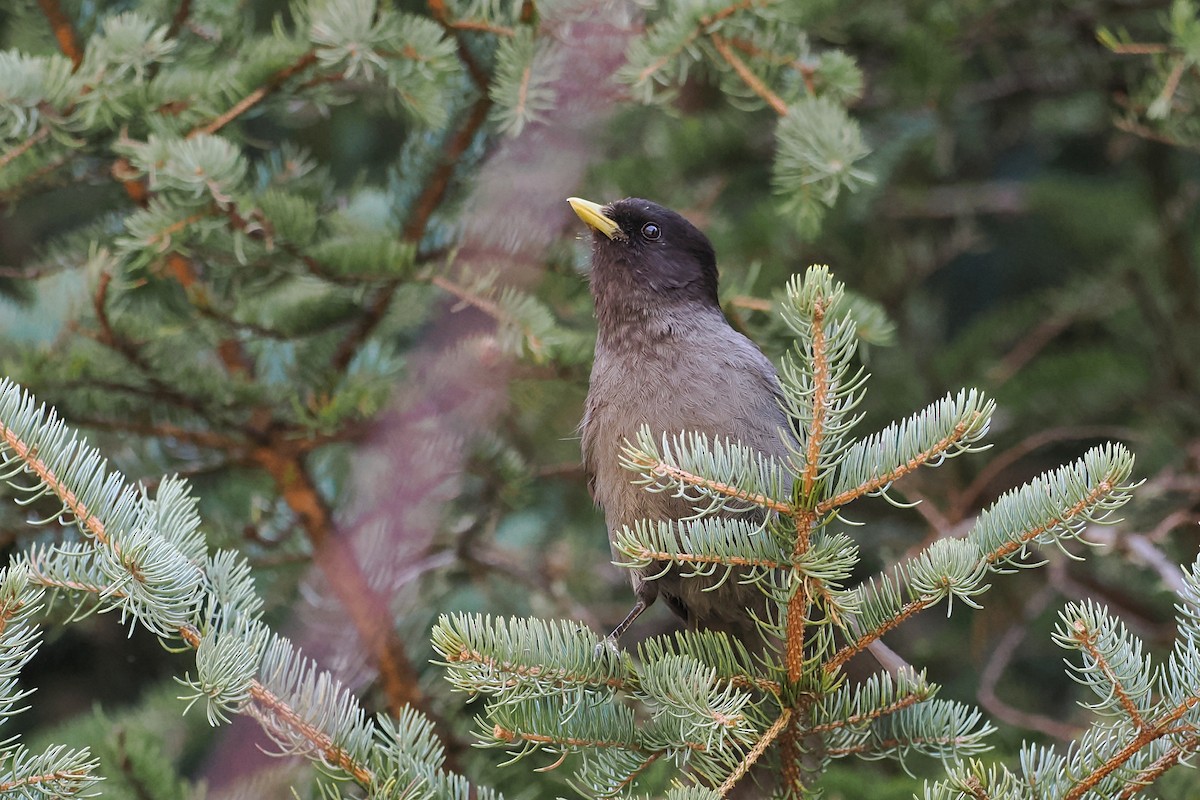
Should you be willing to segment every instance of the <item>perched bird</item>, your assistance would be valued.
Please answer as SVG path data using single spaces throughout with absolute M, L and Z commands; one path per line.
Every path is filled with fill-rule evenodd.
M 714 250 L 708 238 L 679 214 L 645 199 L 627 198 L 604 206 L 577 198 L 567 200 L 573 209 L 592 229 L 592 266 L 590 280 L 598 328 L 594 362 L 581 430 L 583 459 L 593 498 L 604 511 L 610 542 L 624 528 L 642 519 L 675 520 L 695 514 L 691 504 L 668 493 L 651 493 L 630 482 L 635 476 L 618 463 L 623 442 L 634 439 L 639 427 L 646 424 L 656 437 L 694 431 L 715 439 L 731 439 L 783 460 L 787 454 L 788 421 L 780 405 L 780 387 L 775 368 L 755 344 L 731 327 L 718 304 L 718 276 Z M 635 618 L 659 598 L 691 628 L 721 630 L 741 640 L 752 652 L 761 652 L 766 642 L 750 614 L 763 618 L 767 601 L 761 590 L 731 578 L 715 589 L 720 577 L 685 577 L 673 569 L 658 577 L 664 565 L 657 564 L 631 574 L 637 604 L 613 633 L 614 638 L 624 632 Z

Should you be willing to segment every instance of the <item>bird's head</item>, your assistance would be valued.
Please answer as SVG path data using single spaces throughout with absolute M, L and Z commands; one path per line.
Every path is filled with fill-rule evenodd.
M 575 197 L 567 200 L 579 217 L 593 229 L 592 288 L 597 302 L 634 305 L 696 303 L 716 308 L 718 279 L 714 250 L 707 237 L 678 213 L 642 198 L 626 198 L 604 206 Z

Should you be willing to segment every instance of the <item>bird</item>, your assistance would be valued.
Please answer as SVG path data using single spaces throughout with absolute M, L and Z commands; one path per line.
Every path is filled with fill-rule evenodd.
M 595 354 L 580 430 L 583 461 L 593 500 L 603 509 L 610 545 L 622 529 L 640 520 L 678 520 L 696 515 L 692 504 L 667 492 L 652 493 L 631 482 L 637 476 L 620 465 L 622 447 L 645 424 L 656 439 L 694 431 L 714 440 L 734 440 L 787 464 L 790 430 L 776 368 L 756 344 L 731 326 L 719 303 L 717 258 L 709 238 L 679 213 L 643 198 L 627 198 L 603 205 L 572 196 L 567 203 L 591 230 L 590 286 L 597 325 Z M 660 599 L 689 629 L 721 631 L 741 642 L 751 652 L 763 653 L 773 640 L 754 619 L 767 619 L 767 598 L 758 587 L 737 581 L 737 574 L 722 582 L 722 575 L 690 576 L 658 563 L 630 572 L 636 604 L 608 638 L 615 642 L 640 614 Z M 763 512 L 753 509 L 741 515 L 762 521 Z

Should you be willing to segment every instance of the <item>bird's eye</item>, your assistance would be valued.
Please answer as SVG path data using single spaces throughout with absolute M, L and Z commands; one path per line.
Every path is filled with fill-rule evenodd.
M 641 231 L 644 238 L 651 241 L 658 240 L 661 235 L 661 230 L 658 225 L 652 222 L 648 222 L 642 227 Z

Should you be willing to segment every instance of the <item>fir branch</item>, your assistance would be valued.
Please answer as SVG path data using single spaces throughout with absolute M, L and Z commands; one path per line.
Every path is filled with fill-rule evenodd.
M 39 5 L 50 24 L 56 40 L 62 53 L 70 59 L 73 67 L 73 71 L 78 69 L 83 60 L 84 54 L 73 25 L 61 8 L 57 0 L 38 0 Z
M 0 155 L 0 171 L 13 161 L 47 138 L 50 133 L 50 128 L 44 124 L 18 145 L 8 150 Z
M 1106 777 L 1120 768 L 1146 747 L 1158 739 L 1178 732 L 1175 723 L 1200 703 L 1200 696 L 1193 694 L 1142 728 L 1130 741 L 1098 767 L 1073 785 L 1069 791 L 1063 796 L 1062 800 L 1081 800 Z
M 100 763 L 91 759 L 87 750 L 76 752 L 66 751 L 62 748 L 54 748 L 45 755 L 67 758 L 78 763 L 78 766 L 25 775 L 9 780 L 0 781 L 0 795 L 24 798 L 90 796 L 83 793 L 99 779 L 92 772 Z M 18 771 L 20 763 L 19 759 L 14 758 L 14 772 Z
M 743 481 L 729 482 L 710 478 L 680 466 L 677 462 L 688 456 L 703 461 L 722 461 L 726 458 L 743 456 L 744 447 L 734 442 L 716 443 L 719 453 L 715 457 L 709 449 L 706 437 L 694 437 L 685 445 L 684 437 L 677 437 L 674 448 L 666 447 L 667 455 L 660 455 L 648 429 L 644 427 L 639 431 L 637 445 L 627 442 L 622 453 L 622 466 L 651 477 L 651 482 L 665 480 L 683 487 L 693 487 L 720 500 L 724 506 L 731 501 L 738 501 L 789 516 L 796 512 L 791 505 L 762 493 L 741 488 L 738 484 Z M 776 466 L 773 461 L 765 471 L 768 479 Z
M 1070 622 L 1070 637 L 1075 646 L 1089 656 L 1095 666 L 1103 673 L 1108 692 L 1115 698 L 1134 726 L 1140 731 L 1145 731 L 1147 724 L 1121 677 L 1108 658 L 1105 651 L 1111 649 L 1099 647 L 1099 640 L 1102 633 L 1082 619 L 1076 619 Z M 1099 688 L 1093 680 L 1087 682 Z M 1142 674 L 1149 674 L 1147 668 Z
M 1190 735 L 1179 744 L 1170 749 L 1151 764 L 1139 772 L 1135 778 L 1128 781 L 1124 789 L 1116 796 L 1118 800 L 1133 800 L 1143 788 L 1150 785 L 1166 772 L 1200 750 L 1200 736 Z
M 207 123 L 195 127 L 186 135 L 189 138 L 202 134 L 214 134 L 261 102 L 267 97 L 282 87 L 289 79 L 316 64 L 318 59 L 316 50 L 309 50 L 291 64 L 279 70 L 271 76 L 261 85 L 232 106 L 225 112 Z
M 325 762 L 345 772 L 364 788 L 369 790 L 375 786 L 375 775 L 366 767 L 358 762 L 326 733 L 307 721 L 290 706 L 256 680 L 250 683 L 250 695 L 260 708 L 252 706 L 246 708 L 243 712 L 255 717 L 265 725 L 271 725 L 273 720 L 282 721 L 308 741 Z M 272 716 L 268 719 L 262 715 L 268 711 Z
M 1132 469 L 1133 457 L 1122 445 L 1093 448 L 1076 462 L 1040 477 L 1025 486 L 1004 495 L 980 515 L 968 537 L 979 542 L 988 562 L 994 565 L 1002 564 L 1039 538 L 1048 535 L 1075 535 L 1087 522 L 1100 520 L 1127 501 L 1132 486 L 1126 484 Z
M 913 616 L 938 602 L 938 597 L 920 597 L 907 603 L 893 615 L 881 625 L 860 635 L 856 640 L 844 646 L 824 664 L 823 670 L 828 674 L 833 674 L 838 670 L 851 658 L 866 649 L 868 645 Z
M 783 707 L 779 716 L 762 735 L 734 770 L 717 790 L 721 797 L 726 797 L 734 787 L 747 773 L 785 729 L 791 720 L 792 710 L 788 707 Z
M 134 529 L 147 527 L 126 518 L 132 509 L 125 500 L 131 494 L 118 473 L 105 473 L 94 452 L 74 439 L 64 448 L 62 425 L 52 418 L 43 421 L 44 411 L 36 411 L 31 397 L 18 391 L 11 383 L 0 384 L 7 409 L 16 419 L 0 418 L 0 436 L 7 451 L 48 491 L 54 493 L 78 525 L 85 530 L 100 550 L 109 550 L 116 556 L 112 561 L 129 570 L 135 581 L 141 580 L 135 553 L 122 556 L 120 546 L 114 541 L 107 524 L 79 493 L 102 497 L 104 512 L 122 518 L 122 526 Z M 364 764 L 260 681 L 252 677 L 246 683 L 246 694 L 258 706 L 241 708 L 274 726 L 276 722 L 287 726 L 289 742 L 297 736 L 309 743 L 325 762 L 345 772 L 369 790 L 376 778 Z M 83 463 L 71 466 L 72 478 L 81 484 L 77 493 L 39 453 L 37 448 L 19 434 L 14 422 L 37 441 L 46 438 L 45 449 L 57 458 L 72 457 Z M 128 597 L 118 586 L 53 579 L 46 582 L 52 587 L 92 592 L 110 602 Z M 316 669 L 285 657 L 276 661 L 282 670 L 281 680 L 294 688 L 303 689 Z M 163 494 L 165 483 L 156 502 L 143 502 L 136 513 L 169 513 L 176 526 L 182 524 L 185 532 L 176 531 L 176 537 L 192 532 L 193 539 L 198 518 L 180 519 L 181 509 L 158 509 L 157 502 L 169 502 Z M 180 621 L 174 631 L 191 647 L 199 652 L 209 640 L 191 622 Z M 187 490 L 177 483 L 169 496 L 185 500 Z M 36 577 L 40 572 L 37 552 L 30 559 L 30 570 Z M 142 617 L 142 622 L 164 638 L 169 633 Z M 174 559 L 184 559 L 184 550 L 173 549 Z M 288 648 L 278 638 L 275 649 Z M 199 589 L 200 581 L 191 580 L 191 585 Z M 152 533 L 166 543 L 162 533 Z M 181 540 L 178 546 L 193 549 Z M 234 603 L 225 613 L 233 613 Z M 243 571 L 243 581 L 250 574 Z
M 840 728 L 860 726 L 889 715 L 911 707 L 927 700 L 929 696 L 929 692 L 923 693 L 914 691 L 883 706 L 872 708 L 864 712 L 851 714 L 843 718 L 826 723 L 817 724 L 808 729 L 811 733 L 826 733 Z
M 445 0 L 428 0 L 427 4 L 432 17 L 454 38 L 460 59 L 466 67 L 469 74 L 476 87 L 486 96 L 489 82 L 489 77 L 471 51 L 466 40 L 462 35 L 462 30 L 480 30 L 480 28 L 472 28 L 464 26 L 461 22 L 451 20 L 447 10 Z M 516 32 L 509 32 L 510 37 Z M 488 28 L 488 32 L 495 32 Z
M 765 102 L 780 116 L 786 116 L 788 112 L 788 106 L 782 99 L 765 84 L 733 50 L 729 43 L 719 34 L 711 33 L 710 39 L 717 51 L 722 57 L 734 70 L 747 86 Z
M 825 514 L 857 498 L 883 490 L 893 482 L 925 465 L 958 452 L 969 451 L 970 445 L 986 433 L 992 410 L 992 402 L 984 402 L 974 391 L 970 393 L 961 393 L 956 400 L 950 396 L 934 407 L 936 413 L 925 412 L 912 421 L 908 430 L 916 431 L 923 422 L 934 423 L 951 415 L 955 410 L 954 405 L 964 406 L 963 413 L 950 431 L 927 447 L 908 457 L 905 461 L 890 468 L 853 488 L 846 489 L 818 503 L 817 514 Z M 861 450 L 868 450 L 885 442 L 885 437 L 892 434 L 892 427 L 877 436 L 867 440 L 859 447 L 852 448 L 843 462 L 843 471 L 850 472 L 844 465 L 855 462 L 854 456 Z M 895 438 L 904 441 L 908 439 L 906 428 L 902 425 L 895 427 Z
M 713 25 L 743 10 L 762 4 L 763 0 L 740 0 L 713 13 L 700 17 L 691 35 L 679 43 L 677 47 L 645 67 L 636 75 L 632 82 L 636 84 L 642 83 L 667 64 L 701 36 Z
M 613 539 L 613 549 L 632 560 L 622 566 L 645 570 L 657 562 L 694 565 L 696 571 L 683 573 L 685 577 L 712 574 L 715 570 L 706 567 L 750 567 L 755 572 L 774 570 L 793 566 L 763 527 L 740 519 L 709 518 L 683 522 L 638 520 L 632 528 L 627 527 Z
M 434 648 L 450 669 L 449 679 L 456 688 L 468 692 L 504 693 L 507 699 L 529 696 L 536 697 L 567 689 L 632 689 L 626 664 L 586 626 L 566 620 L 552 621 L 493 618 L 489 616 L 455 614 L 440 616 L 431 636 Z

